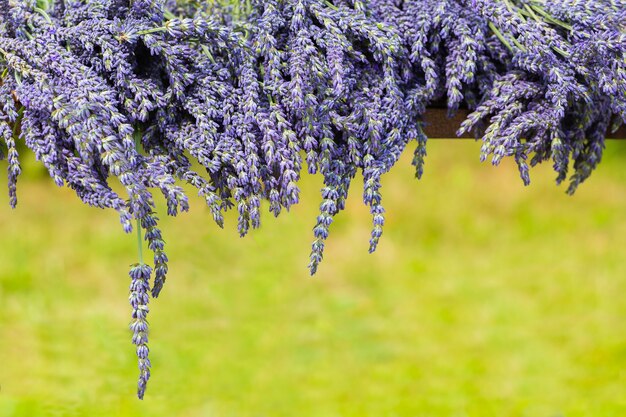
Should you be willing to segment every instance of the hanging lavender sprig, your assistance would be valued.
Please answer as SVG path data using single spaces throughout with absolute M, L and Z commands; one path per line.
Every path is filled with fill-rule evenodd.
M 150 374 L 151 363 L 148 357 L 149 349 L 147 345 L 148 341 L 148 328 L 147 315 L 149 311 L 149 296 L 151 268 L 143 262 L 142 249 L 141 226 L 139 220 L 136 225 L 139 256 L 139 262 L 131 266 L 129 274 L 131 278 L 129 301 L 132 308 L 132 319 L 130 327 L 133 334 L 132 339 L 133 344 L 136 345 L 136 352 L 138 359 L 139 375 L 138 382 L 137 395 L 139 399 L 143 399 Z

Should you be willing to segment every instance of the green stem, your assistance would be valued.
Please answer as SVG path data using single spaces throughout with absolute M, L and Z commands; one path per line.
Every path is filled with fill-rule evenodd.
M 502 34 L 498 28 L 491 22 L 489 22 L 489 28 L 493 31 L 496 36 L 509 50 L 509 51 L 513 52 L 513 49 L 511 45 Z
M 203 52 L 209 59 L 213 64 L 216 64 L 216 62 L 208 47 L 206 45 L 202 44 L 200 44 L 200 46 L 203 51 Z
M 570 31 L 574 30 L 572 26 L 564 22 L 553 17 L 539 6 L 535 5 L 531 5 L 530 7 L 537 13 L 544 17 L 545 18 L 551 23 L 558 25 L 569 31 Z
M 516 6 L 516 10 L 513 10 L 514 5 L 513 7 L 511 4 L 508 0 L 504 0 L 506 6 L 508 11 L 513 14 L 517 13 L 524 23 L 526 20 L 522 14 L 517 12 L 521 11 Z
M 169 20 L 176 19 L 177 17 L 170 11 L 169 10 L 165 10 L 164 13 L 164 17 Z
M 524 4 L 524 7 L 528 12 L 533 19 L 538 22 L 540 21 L 539 17 L 538 17 L 530 6 L 527 5 L 529 4 Z
M 328 7 L 335 11 L 338 11 L 339 9 L 339 8 L 328 0 L 325 0 L 324 2 L 326 5 Z
M 50 16 L 46 13 L 46 11 L 41 8 L 37 7 L 35 7 L 34 10 L 36 12 L 43 16 L 47 23 L 50 24 L 52 23 Z
M 570 54 L 562 49 L 555 46 L 553 46 L 552 49 L 556 52 L 558 53 L 565 58 L 569 58 L 570 56 Z
M 524 52 L 527 52 L 527 50 L 514 36 L 512 39 L 515 45 Z
M 150 29 L 149 29 L 137 32 L 139 35 L 143 35 L 167 31 L 167 28 L 163 27 L 158 27 Z
M 141 226 L 140 219 L 136 219 L 137 227 L 137 239 L 138 251 L 139 263 L 140 265 L 144 265 L 143 256 L 143 249 L 142 234 L 141 230 L 142 230 Z

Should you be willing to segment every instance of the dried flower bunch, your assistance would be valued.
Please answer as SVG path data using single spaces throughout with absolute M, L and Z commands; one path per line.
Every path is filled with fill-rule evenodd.
M 626 2 L 620 0 L 251 0 L 226 4 L 156 0 L 0 0 L 0 132 L 7 149 L 10 204 L 16 206 L 16 181 L 20 171 L 16 141 L 23 141 L 44 165 L 57 185 L 71 187 L 85 204 L 118 211 L 125 232 L 132 232 L 134 220 L 141 248 L 142 230 L 153 255 L 153 268 L 140 261 L 130 269 L 133 343 L 137 346 L 140 372 L 138 395 L 142 399 L 150 372 L 146 319 L 149 297 L 158 297 L 167 275 L 167 259 L 155 209 L 154 190 L 162 192 L 170 216 L 188 210 L 188 200 L 179 183 L 190 183 L 206 201 L 214 220 L 222 226 L 224 211 L 236 207 L 240 235 L 260 225 L 261 200 L 267 200 L 274 216 L 299 201 L 298 181 L 303 168 L 323 176 L 322 200 L 309 267 L 314 274 L 321 260 L 332 219 L 344 207 L 350 184 L 358 171 L 364 176 L 363 202 L 370 207 L 373 221 L 370 250 L 374 252 L 382 232 L 384 213 L 380 191 L 380 177 L 394 165 L 409 142 L 416 141 L 414 162 L 418 178 L 422 173 L 427 139 L 422 131 L 425 108 L 444 101 L 452 113 L 462 105 L 473 111 L 461 128 L 483 136 L 482 157 L 497 163 L 506 155 L 516 158 L 523 181 L 529 183 L 529 166 L 551 159 L 560 182 L 570 177 L 570 193 L 589 176 L 601 159 L 606 131 L 626 121 Z M 114 179 L 123 185 L 126 195 L 119 195 L 109 186 Z

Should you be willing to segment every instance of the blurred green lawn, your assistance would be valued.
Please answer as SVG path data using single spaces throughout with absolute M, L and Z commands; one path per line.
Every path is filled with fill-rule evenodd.
M 277 220 L 265 214 L 263 227 L 242 240 L 235 233 L 236 220 L 229 215 L 225 231 L 215 227 L 198 198 L 192 199 L 192 212 L 162 222 L 171 260 L 169 279 L 160 299 L 153 301 L 150 319 L 153 373 L 144 402 L 135 399 L 136 364 L 129 331 L 128 265 L 136 260 L 135 237 L 123 234 L 116 215 L 84 206 L 69 192 L 35 176 L 33 163 L 26 163 L 26 178 L 20 179 L 18 210 L 9 210 L 6 196 L 0 202 L 0 416 L 217 416 L 221 417 L 448 416 L 626 416 L 626 143 L 611 142 L 601 167 L 573 198 L 554 185 L 549 165 L 534 171 L 532 187 L 524 188 L 511 163 L 497 168 L 478 162 L 479 144 L 469 141 L 430 141 L 425 180 L 415 182 L 408 152 L 385 180 L 383 189 L 387 213 L 385 233 L 377 254 L 367 255 L 370 220 L 356 183 L 347 208 L 333 225 L 325 259 L 316 278 L 308 278 L 306 266 L 319 199 L 320 178 L 308 176 L 302 181 L 302 204 Z

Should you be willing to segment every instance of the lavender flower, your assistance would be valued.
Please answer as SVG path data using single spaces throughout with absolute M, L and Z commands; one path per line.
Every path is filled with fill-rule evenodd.
M 137 346 L 137 352 L 139 371 L 138 389 L 137 394 L 139 399 L 143 399 L 147 383 L 150 377 L 150 372 L 151 364 L 148 356 L 149 350 L 147 345 L 148 341 L 148 323 L 146 319 L 149 310 L 148 306 L 149 300 L 149 281 L 151 273 L 151 268 L 144 264 L 133 264 L 129 274 L 131 278 L 129 301 L 133 310 L 130 328 L 133 333 L 132 342 Z

